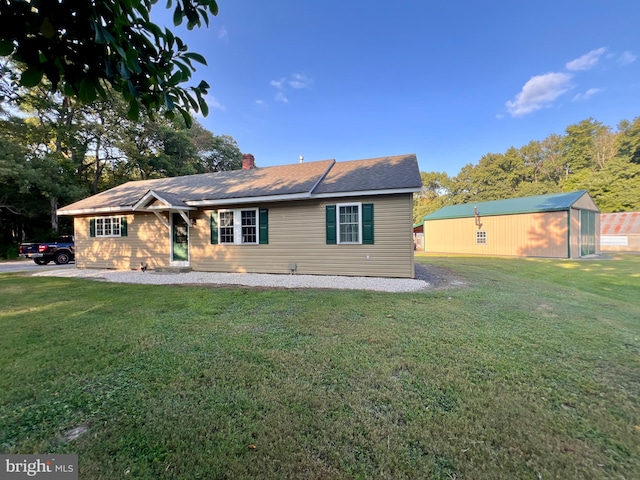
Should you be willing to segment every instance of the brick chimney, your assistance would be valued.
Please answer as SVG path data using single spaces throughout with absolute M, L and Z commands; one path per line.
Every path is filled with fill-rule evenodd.
M 248 154 L 243 154 L 242 159 L 242 170 L 249 170 L 254 169 L 256 168 L 255 163 L 255 157 L 251 154 L 246 153 Z

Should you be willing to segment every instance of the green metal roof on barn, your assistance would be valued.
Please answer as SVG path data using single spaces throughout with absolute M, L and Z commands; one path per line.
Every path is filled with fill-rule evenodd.
M 483 216 L 491 216 L 517 214 L 544 212 L 569 210 L 573 204 L 577 202 L 583 195 L 588 194 L 586 190 L 579 191 L 550 194 L 481 202 L 474 202 L 444 207 L 430 214 L 423 217 L 424 221 L 460 218 L 474 217 L 476 213 Z

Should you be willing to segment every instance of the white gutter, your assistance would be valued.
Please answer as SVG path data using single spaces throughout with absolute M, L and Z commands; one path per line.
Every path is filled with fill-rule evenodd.
M 309 195 L 308 191 L 303 193 L 289 194 L 281 195 L 249 197 L 233 198 L 190 201 L 185 202 L 187 205 L 196 207 L 205 206 L 213 206 L 237 204 L 260 203 L 285 201 L 298 200 L 304 200 L 309 199 Z
M 327 193 L 315 194 L 310 197 L 313 198 L 318 198 L 320 199 L 325 198 L 348 197 L 360 196 L 383 195 L 397 194 L 408 193 L 414 193 L 422 191 L 421 187 L 414 187 L 412 188 L 401 188 L 395 189 L 375 190 L 361 191 L 339 192 Z
M 58 215 L 73 215 L 71 216 L 80 215 L 100 213 L 109 213 L 132 212 L 132 206 L 119 206 L 117 207 L 109 207 L 89 208 L 72 210 L 58 209 L 57 212 Z

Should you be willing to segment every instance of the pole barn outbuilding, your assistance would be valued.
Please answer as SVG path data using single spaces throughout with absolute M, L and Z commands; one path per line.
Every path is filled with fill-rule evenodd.
M 428 253 L 439 253 L 554 258 L 575 258 L 600 254 L 600 214 L 599 209 L 586 191 L 542 195 L 500 200 L 462 204 L 444 207 L 424 217 L 424 251 Z

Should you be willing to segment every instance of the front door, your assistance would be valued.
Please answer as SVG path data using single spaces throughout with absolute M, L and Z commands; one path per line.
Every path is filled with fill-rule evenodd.
M 178 213 L 172 213 L 172 263 L 188 264 L 189 256 L 189 228 L 183 217 Z

